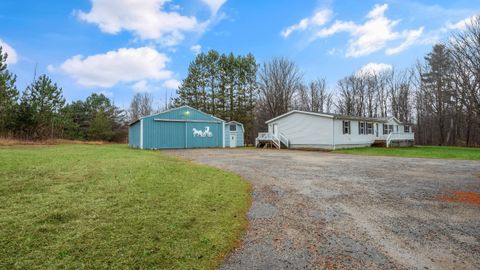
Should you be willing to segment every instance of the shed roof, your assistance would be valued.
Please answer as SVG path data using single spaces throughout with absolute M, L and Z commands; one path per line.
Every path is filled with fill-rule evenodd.
M 241 123 L 237 121 L 230 121 L 225 124 L 237 124 L 241 125 L 243 130 L 244 130 L 244 125 Z

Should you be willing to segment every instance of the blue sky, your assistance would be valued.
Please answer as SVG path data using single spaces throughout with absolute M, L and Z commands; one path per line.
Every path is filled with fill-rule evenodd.
M 260 64 L 276 56 L 284 56 L 296 62 L 307 80 L 326 78 L 329 86 L 333 88 L 337 80 L 361 69 L 366 71 L 409 67 L 424 56 L 435 42 L 445 41 L 450 32 L 463 29 L 469 18 L 480 13 L 480 2 L 476 0 L 423 0 L 398 0 L 378 1 L 362 0 L 288 1 L 284 0 L 270 1 L 195 0 L 191 1 L 141 0 L 75 0 L 63 1 L 3 0 L 0 9 L 0 42 L 10 55 L 10 69 L 18 75 L 18 86 L 21 91 L 33 80 L 35 67 L 38 75 L 45 73 L 54 79 L 64 90 L 64 95 L 68 101 L 83 99 L 93 92 L 100 92 L 108 95 L 120 106 L 127 106 L 135 92 L 150 92 L 154 95 L 157 107 L 164 103 L 166 92 L 168 97 L 176 94 L 174 89 L 187 73 L 188 65 L 199 51 L 214 49 L 220 52 L 240 54 L 253 53 Z

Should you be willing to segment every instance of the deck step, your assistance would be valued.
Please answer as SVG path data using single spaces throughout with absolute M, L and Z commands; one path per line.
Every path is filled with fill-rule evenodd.
M 371 146 L 374 147 L 386 147 L 386 141 L 384 140 L 375 140 L 372 144 Z
M 257 147 L 258 148 L 277 148 L 277 149 L 279 148 L 277 144 L 274 141 L 270 140 L 262 140 L 258 142 Z

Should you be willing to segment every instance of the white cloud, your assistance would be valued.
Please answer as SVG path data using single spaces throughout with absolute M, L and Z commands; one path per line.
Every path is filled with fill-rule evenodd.
M 414 44 L 419 39 L 423 32 L 424 28 L 425 27 L 420 27 L 419 29 L 415 30 L 409 30 L 402 32 L 402 36 L 406 38 L 405 39 L 399 46 L 391 48 L 386 49 L 385 53 L 388 55 L 391 55 L 399 53 Z
M 18 62 L 18 56 L 16 50 L 8 44 L 2 40 L 0 38 L 0 45 L 2 48 L 2 53 L 7 53 L 8 55 L 8 57 L 6 61 L 7 64 L 14 64 Z
M 201 45 L 197 44 L 192 46 L 191 46 L 190 50 L 195 54 L 196 54 L 196 55 L 200 53 L 202 49 Z
M 215 15 L 221 7 L 226 1 L 227 0 L 202 0 L 210 9 L 212 14 L 214 14 Z
M 146 80 L 142 80 L 133 84 L 132 87 L 136 93 L 150 92 L 151 88 L 151 87 Z
M 193 16 L 184 16 L 175 11 L 165 11 L 164 6 L 170 0 L 91 0 L 92 4 L 90 12 L 76 11 L 78 18 L 86 22 L 97 24 L 103 33 L 116 34 L 124 30 L 132 32 L 142 40 L 154 40 L 159 42 L 165 46 L 175 46 L 185 38 L 184 32 L 203 32 L 208 25 L 210 21 L 200 22 Z
M 314 38 L 325 38 L 340 32 L 348 32 L 350 36 L 345 56 L 350 57 L 358 57 L 370 54 L 386 48 L 390 41 L 402 41 L 401 45 L 395 48 L 389 50 L 390 54 L 399 52 L 411 46 L 419 38 L 423 31 L 423 27 L 411 30 L 405 30 L 401 32 L 394 31 L 394 28 L 399 24 L 400 20 L 392 20 L 386 17 L 385 13 L 388 7 L 387 3 L 382 5 L 375 5 L 371 11 L 367 14 L 366 19 L 361 25 L 351 21 L 344 21 L 338 20 L 328 27 L 325 27 L 317 31 Z
M 173 79 L 168 79 L 170 80 L 166 80 L 163 84 L 163 86 L 169 89 L 178 89 L 178 88 L 181 84 L 182 83 L 177 80 Z
M 149 47 L 142 47 L 140 48 L 124 48 L 114 51 L 110 51 L 104 54 L 99 54 L 86 57 L 78 55 L 68 59 L 57 68 L 50 65 L 48 69 L 52 71 L 58 70 L 65 73 L 76 80 L 77 83 L 84 86 L 95 86 L 108 88 L 122 82 L 137 82 L 143 80 L 169 80 L 173 78 L 173 73 L 165 68 L 169 58 L 164 54 L 160 53 L 154 49 Z
M 285 38 L 286 38 L 291 34 L 296 31 L 301 31 L 305 30 L 310 27 L 321 26 L 322 26 L 330 20 L 332 16 L 332 14 L 331 10 L 326 9 L 322 9 L 314 13 L 311 17 L 302 19 L 299 23 L 290 26 L 285 29 L 281 32 L 281 35 Z
M 372 62 L 365 65 L 359 69 L 356 73 L 357 76 L 366 76 L 383 73 L 384 72 L 391 71 L 393 68 L 393 66 L 389 64 L 381 63 L 374 63 Z
M 464 30 L 473 23 L 474 20 L 476 16 L 474 15 L 475 16 L 468 17 L 455 23 L 447 22 L 446 25 L 446 30 Z

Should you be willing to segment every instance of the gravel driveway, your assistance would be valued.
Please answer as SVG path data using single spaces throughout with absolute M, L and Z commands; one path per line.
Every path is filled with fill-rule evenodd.
M 172 150 L 167 153 L 235 172 L 251 182 L 254 188 L 252 206 L 248 214 L 250 225 L 241 245 L 222 265 L 221 269 L 366 269 L 478 269 L 480 265 L 480 205 L 437 200 L 439 196 L 450 196 L 452 192 L 461 191 L 480 192 L 480 162 L 386 157 L 376 157 L 345 155 L 322 152 L 252 149 L 201 149 L 197 150 Z

